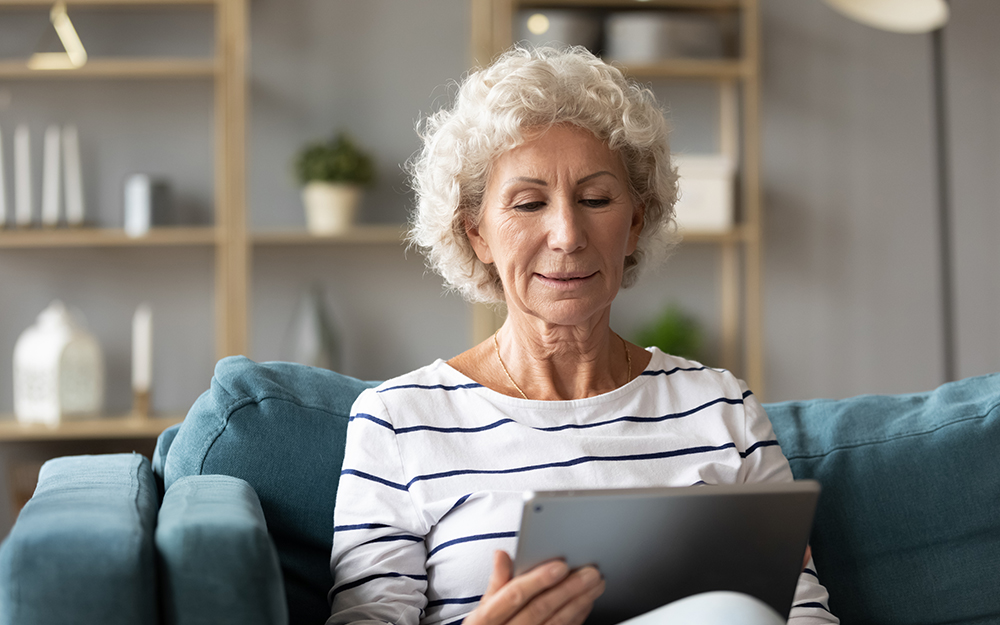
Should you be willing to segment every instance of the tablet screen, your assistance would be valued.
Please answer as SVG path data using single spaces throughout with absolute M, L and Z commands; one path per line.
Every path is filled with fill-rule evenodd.
M 787 619 L 809 536 L 820 487 L 814 480 L 788 483 L 590 491 L 537 492 L 526 494 L 515 562 L 515 574 L 520 574 L 548 560 L 564 558 L 572 569 L 595 563 L 606 580 L 606 591 L 595 604 L 587 625 L 613 625 L 679 599 L 698 593 L 720 590 L 738 591 L 758 598 Z

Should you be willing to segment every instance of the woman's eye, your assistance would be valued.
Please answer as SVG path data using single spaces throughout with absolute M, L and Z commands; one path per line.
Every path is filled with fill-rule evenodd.
M 540 209 L 544 206 L 544 203 L 540 201 L 536 201 L 516 205 L 514 208 L 520 211 L 527 212 L 532 212 L 536 211 Z
M 609 199 L 601 198 L 591 198 L 589 199 L 584 199 L 580 200 L 581 204 L 588 207 L 593 208 L 598 208 L 607 206 L 611 203 Z

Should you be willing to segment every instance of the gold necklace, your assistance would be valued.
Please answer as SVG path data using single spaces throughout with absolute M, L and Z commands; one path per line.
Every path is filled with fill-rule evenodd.
M 499 329 L 493 334 L 495 352 L 501 367 L 509 381 L 525 400 L 529 399 L 524 392 L 514 380 L 505 365 L 500 354 L 497 335 L 498 335 Z M 624 339 L 619 336 L 625 348 L 625 352 L 627 363 L 627 376 L 626 383 L 631 382 L 632 362 L 628 346 Z

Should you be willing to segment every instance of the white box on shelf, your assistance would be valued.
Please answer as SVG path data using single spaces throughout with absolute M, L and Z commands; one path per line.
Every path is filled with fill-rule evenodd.
M 656 11 L 630 11 L 610 13 L 605 21 L 606 59 L 627 63 L 649 63 L 672 58 L 721 58 L 725 55 L 724 37 L 722 24 L 712 16 L 682 14 L 674 12 Z
M 678 171 L 679 181 L 679 197 L 675 207 L 678 226 L 683 230 L 705 232 L 724 232 L 730 230 L 734 223 L 734 198 L 735 164 L 731 158 L 721 155 L 708 154 L 702 155 L 682 155 L 673 156 Z

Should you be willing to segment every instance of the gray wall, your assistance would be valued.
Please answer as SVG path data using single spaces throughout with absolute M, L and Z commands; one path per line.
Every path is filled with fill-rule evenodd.
M 763 0 L 766 372 L 768 400 L 923 390 L 942 382 L 936 249 L 929 36 L 887 34 L 852 23 L 817 0 Z M 305 221 L 289 163 L 300 144 L 346 127 L 378 157 L 379 183 L 364 201 L 365 222 L 400 222 L 410 199 L 400 165 L 419 147 L 414 122 L 448 100 L 448 81 L 460 79 L 469 61 L 469 0 L 254 0 L 251 4 L 249 208 L 254 229 L 301 227 Z M 0 250 L 0 413 L 12 410 L 10 357 L 17 335 L 52 298 L 59 297 L 83 310 L 104 347 L 108 363 L 108 408 L 119 412 L 128 408 L 129 318 L 139 301 L 151 300 L 156 314 L 154 401 L 158 410 L 183 410 L 207 387 L 212 368 L 211 253 L 207 250 Z M 251 357 L 262 360 L 287 357 L 287 337 L 301 291 L 316 281 L 324 287 L 331 315 L 341 328 L 345 372 L 364 378 L 384 378 L 466 349 L 470 330 L 468 306 L 443 291 L 417 255 L 386 245 L 256 249 L 252 284 Z M 30 122 L 37 150 L 45 123 L 75 121 L 81 130 L 90 207 L 101 225 L 121 224 L 120 184 L 131 170 L 169 174 L 190 222 L 210 220 L 211 190 L 209 134 L 211 90 L 199 81 L 51 83 L 16 81 L 0 84 L 0 121 L 9 166 L 13 125 Z M 999 5 L 991 0 L 953 0 L 947 43 L 954 180 L 960 376 L 1000 370 L 1000 287 L 996 281 L 1000 147 Z M 709 353 L 717 345 L 717 256 L 710 247 L 683 248 L 663 269 L 651 272 L 618 302 L 613 323 L 627 336 L 669 302 L 678 301 L 701 316 L 709 331 Z M 676 126 L 674 148 L 697 152 L 713 145 L 711 90 L 691 85 L 658 85 Z M 183 45 L 205 50 L 203 16 L 172 16 Z M 7 32 L 24 32 L 24 22 L 0 13 L 0 51 L 17 50 Z M 96 37 L 102 28 L 123 32 L 95 18 L 87 26 Z M 21 44 L 33 46 L 39 33 L 28 33 Z M 164 53 L 176 42 L 157 43 Z

